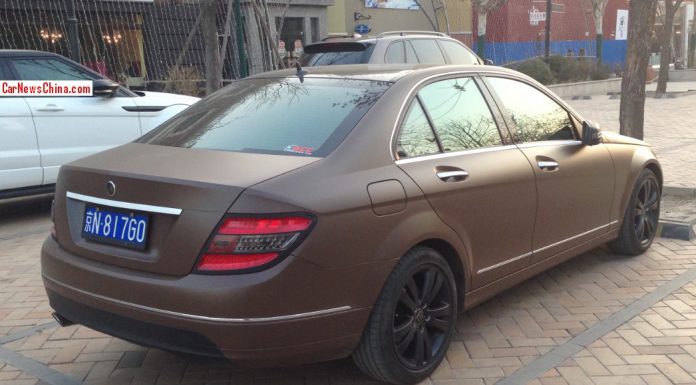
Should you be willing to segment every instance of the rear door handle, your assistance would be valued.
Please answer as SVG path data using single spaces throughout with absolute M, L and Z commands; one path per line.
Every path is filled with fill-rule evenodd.
M 438 178 L 445 182 L 456 182 L 465 180 L 469 175 L 467 171 L 461 170 L 455 170 L 451 171 L 440 171 L 436 174 Z
M 63 108 L 55 104 L 47 104 L 47 105 L 41 108 L 38 108 L 37 111 L 44 112 L 59 112 L 64 110 Z
M 558 169 L 559 165 L 557 162 L 553 161 L 538 161 L 537 163 L 539 168 L 545 171 L 554 171 Z

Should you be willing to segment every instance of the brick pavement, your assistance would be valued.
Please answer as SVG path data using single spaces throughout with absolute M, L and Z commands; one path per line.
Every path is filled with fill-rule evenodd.
M 683 187 L 696 188 L 696 107 L 696 94 L 672 99 L 663 99 L 647 98 L 646 103 L 644 133 L 646 141 L 653 145 L 664 169 L 666 185 Z M 619 132 L 619 98 L 612 99 L 607 95 L 593 95 L 591 100 L 569 100 L 570 105 L 575 109 L 585 118 L 598 122 L 602 129 Z M 696 82 L 670 82 L 668 86 L 668 91 L 677 91 L 696 90 Z M 656 85 L 651 83 L 646 90 L 654 90 Z
M 446 359 L 427 383 L 438 384 L 493 384 L 599 323 L 696 266 L 696 243 L 659 239 L 650 251 L 638 257 L 630 258 L 614 255 L 604 248 L 595 249 L 515 287 L 460 316 L 455 337 Z M 27 233 L 0 240 L 0 322 L 0 384 L 33 384 L 62 383 L 48 381 L 37 372 L 28 372 L 11 364 L 3 364 L 3 351 L 11 351 L 28 359 L 30 364 L 39 365 L 88 384 L 282 384 L 309 383 L 363 384 L 372 382 L 359 373 L 349 360 L 293 368 L 265 370 L 240 368 L 223 361 L 179 356 L 158 350 L 140 347 L 80 326 L 61 328 L 50 325 L 47 329 L 6 343 L 1 343 L 28 328 L 50 322 L 50 313 L 41 284 L 38 260 L 39 245 L 46 235 Z M 664 381 L 696 384 L 696 332 L 696 284 L 691 282 L 671 294 L 547 372 L 530 383 L 537 384 L 634 383 L 658 384 Z
M 691 280 L 677 286 L 651 302 L 650 297 L 696 271 L 696 242 L 659 239 L 648 253 L 631 258 L 614 255 L 604 248 L 595 249 L 525 282 L 503 293 L 460 316 L 454 341 L 443 363 L 425 384 L 494 384 L 498 382 L 541 384 L 696 384 L 696 281 Z M 246 369 L 223 361 L 183 356 L 138 346 L 79 326 L 59 328 L 50 320 L 50 312 L 41 283 L 38 259 L 39 249 L 48 229 L 48 205 L 45 199 L 8 209 L 0 206 L 0 384 L 144 384 L 367 384 L 373 382 L 358 372 L 349 359 L 294 368 L 274 369 Z M 694 136 L 687 125 L 687 117 L 695 114 L 687 104 L 695 102 L 692 97 L 647 101 L 649 127 L 672 127 L 671 133 L 646 128 L 646 138 L 655 144 L 668 172 L 667 181 L 692 186 L 696 181 L 696 171 L 679 173 L 679 161 L 692 166 L 692 158 L 680 159 L 683 152 L 696 153 L 688 141 Z M 603 122 L 603 127 L 610 127 L 612 114 L 608 97 L 595 97 L 591 100 L 571 101 L 586 117 Z M 592 332 L 601 329 L 642 301 L 645 306 L 606 332 Z M 685 109 L 666 126 L 666 104 Z M 582 338 L 587 345 L 576 344 Z

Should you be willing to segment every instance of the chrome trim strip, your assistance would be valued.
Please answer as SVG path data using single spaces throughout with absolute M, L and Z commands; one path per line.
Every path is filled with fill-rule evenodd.
M 477 274 L 481 274 L 486 272 L 503 266 L 521 259 L 523 259 L 532 255 L 531 251 L 528 253 L 524 254 L 505 261 L 499 263 L 479 270 L 478 269 Z
M 134 203 L 112 200 L 94 197 L 71 192 L 67 191 L 66 196 L 72 199 L 101 205 L 147 212 L 167 214 L 172 215 L 181 215 L 182 209 Z
M 610 222 L 609 224 L 603 225 L 595 228 L 574 236 L 549 245 L 543 247 L 538 249 L 534 250 L 534 253 L 536 253 L 544 251 L 548 249 L 573 240 L 584 236 L 601 229 L 606 228 L 608 231 L 608 227 L 612 224 Z
M 279 316 L 251 318 L 224 318 L 203 316 L 160 309 L 119 300 L 85 291 L 57 281 L 42 274 L 44 279 L 84 295 L 120 305 L 146 311 L 175 317 L 207 322 L 222 323 L 258 323 L 300 319 L 305 318 L 347 311 L 352 309 L 351 305 L 302 313 Z
M 499 263 L 482 269 L 476 272 L 479 274 L 501 267 L 505 265 L 527 257 L 535 253 L 541 252 L 550 248 L 557 246 L 561 244 L 578 238 L 599 230 L 603 228 L 607 228 L 611 225 L 618 223 L 618 220 L 616 220 L 606 225 L 601 226 L 577 235 L 544 247 L 537 249 L 532 252 L 528 253 L 522 255 Z
M 578 140 L 550 140 L 546 141 L 532 142 L 518 144 L 517 147 L 522 148 L 546 147 L 551 146 L 558 146 L 563 145 L 567 146 L 576 145 L 580 145 L 583 143 Z
M 399 165 L 431 160 L 466 155 L 474 154 L 478 154 L 488 152 L 502 151 L 514 149 L 517 147 L 514 145 L 503 145 L 505 146 L 500 146 L 481 148 L 452 152 L 442 153 L 411 158 L 400 159 L 394 162 Z

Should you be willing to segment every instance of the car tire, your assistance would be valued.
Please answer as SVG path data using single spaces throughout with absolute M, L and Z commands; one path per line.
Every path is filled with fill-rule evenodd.
M 651 245 L 657 232 L 660 211 L 661 189 L 659 182 L 654 172 L 648 169 L 644 169 L 637 180 L 628 202 L 622 225 L 620 229 L 618 238 L 608 243 L 609 248 L 616 253 L 628 255 L 637 255 L 642 253 L 648 249 Z
M 353 354 L 353 360 L 364 373 L 378 380 L 394 384 L 413 384 L 425 379 L 436 369 L 446 354 L 454 329 L 457 317 L 457 294 L 456 283 L 451 270 L 445 259 L 435 250 L 425 247 L 417 247 L 412 249 L 402 257 L 388 278 L 373 308 L 359 344 Z

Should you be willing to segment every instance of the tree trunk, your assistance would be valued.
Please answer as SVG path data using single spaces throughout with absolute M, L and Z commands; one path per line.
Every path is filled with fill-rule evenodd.
M 217 24 L 216 20 L 217 0 L 206 0 L 201 5 L 202 19 L 202 30 L 205 49 L 206 85 L 206 94 L 208 95 L 221 88 L 222 78 L 222 70 L 218 38 Z
M 595 24 L 596 40 L 596 47 L 597 59 L 600 64 L 602 62 L 603 44 L 603 22 L 606 6 L 609 0 L 591 0 L 594 20 Z
M 622 80 L 621 91 L 620 116 L 620 133 L 634 138 L 643 139 L 646 72 L 649 59 L 650 40 L 655 20 L 657 1 L 651 0 L 632 0 L 630 4 L 628 28 L 628 45 L 626 59 L 626 66 Z
M 672 40 L 674 21 L 676 13 L 681 4 L 682 0 L 665 0 L 665 14 L 663 26 L 663 32 L 660 38 L 661 42 L 661 59 L 656 94 L 662 94 L 666 93 L 666 90 L 668 78 L 669 65 L 671 61 L 672 49 Z
M 485 48 L 487 21 L 487 13 L 479 8 L 477 11 L 478 18 L 477 39 L 477 53 L 480 58 L 485 59 Z
M 666 93 L 669 65 L 671 61 L 672 41 L 672 37 L 674 16 L 667 11 L 664 19 L 663 32 L 660 38 L 661 42 L 661 53 L 660 66 L 656 94 L 662 94 Z M 665 1 L 669 3 L 669 0 Z

